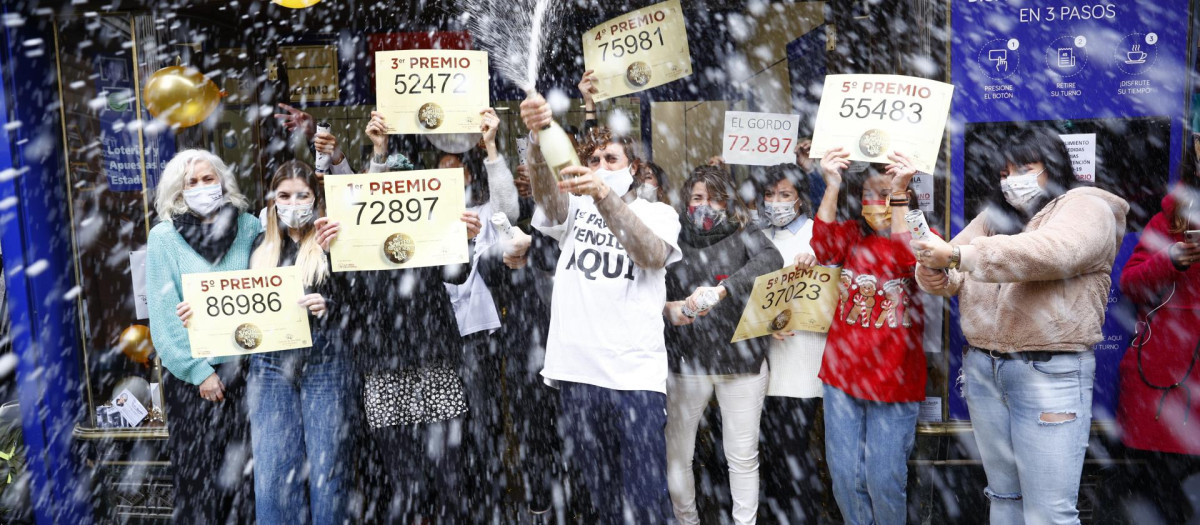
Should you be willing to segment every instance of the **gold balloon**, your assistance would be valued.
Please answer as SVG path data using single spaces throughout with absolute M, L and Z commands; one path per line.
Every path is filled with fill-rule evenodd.
M 204 121 L 216 108 L 220 102 L 221 92 L 213 82 L 196 69 L 182 66 L 170 66 L 161 69 L 152 74 L 144 89 L 143 96 L 146 109 L 155 117 L 169 124 L 184 127 L 189 127 Z
M 120 334 L 118 345 L 122 353 L 135 362 L 146 365 L 154 349 L 150 331 L 147 326 L 135 324 L 128 327 Z
M 273 0 L 274 3 L 286 7 L 294 9 L 307 8 L 320 2 L 322 0 Z

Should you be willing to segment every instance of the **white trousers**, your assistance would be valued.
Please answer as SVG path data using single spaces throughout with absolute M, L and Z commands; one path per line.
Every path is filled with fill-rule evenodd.
M 758 452 L 760 421 L 769 379 L 768 365 L 765 360 L 758 374 L 716 375 L 692 375 L 670 374 L 667 386 L 667 401 L 668 413 L 666 430 L 668 486 L 675 516 L 682 525 L 700 524 L 696 502 L 693 462 L 696 438 L 699 422 L 714 392 L 721 410 L 722 438 L 729 474 L 733 520 L 736 524 L 755 524 L 759 499 L 759 461 Z

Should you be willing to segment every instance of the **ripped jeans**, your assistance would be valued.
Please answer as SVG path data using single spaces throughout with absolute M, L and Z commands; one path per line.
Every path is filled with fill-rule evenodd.
M 964 391 L 988 485 L 986 492 L 990 502 L 990 524 L 995 525 L 1022 524 L 1079 524 L 1077 502 L 1082 468 L 1090 430 L 1095 358 L 1093 351 L 1055 354 L 1048 361 L 1033 361 L 1016 357 L 1009 359 L 991 357 L 986 350 L 972 349 L 966 353 L 963 363 Z

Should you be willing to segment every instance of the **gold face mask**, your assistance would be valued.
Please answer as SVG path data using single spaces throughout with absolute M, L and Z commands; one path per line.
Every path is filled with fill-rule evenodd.
M 862 205 L 861 214 L 874 231 L 878 232 L 887 231 L 891 225 L 891 209 L 884 200 L 863 200 Z

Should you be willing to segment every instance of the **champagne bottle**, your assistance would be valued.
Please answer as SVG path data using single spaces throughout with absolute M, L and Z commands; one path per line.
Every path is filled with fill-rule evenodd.
M 501 239 L 506 242 L 512 242 L 515 238 L 515 234 L 508 218 L 504 212 L 495 212 L 490 219 L 490 220 L 500 235 Z
M 538 142 L 542 154 L 551 172 L 557 179 L 561 180 L 561 169 L 572 166 L 581 166 L 578 155 L 568 134 L 556 122 L 551 121 L 549 125 L 538 132 Z
M 577 153 L 569 135 L 555 121 L 551 121 L 545 128 L 537 131 L 537 142 L 543 157 L 552 173 L 557 180 L 561 180 L 560 170 L 570 166 L 581 166 Z M 528 90 L 527 95 L 532 96 L 536 94 L 533 90 Z
M 316 150 L 314 171 L 319 175 L 323 175 L 327 174 L 330 168 L 331 159 L 330 155 Z M 326 122 L 321 122 L 316 125 L 316 129 L 318 133 L 329 133 L 331 130 L 331 125 Z

